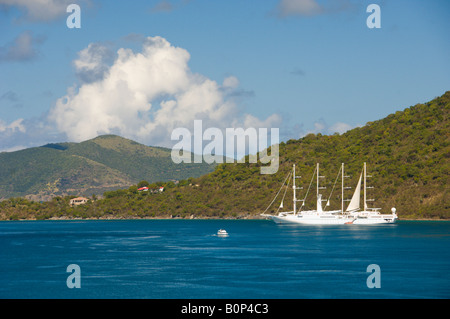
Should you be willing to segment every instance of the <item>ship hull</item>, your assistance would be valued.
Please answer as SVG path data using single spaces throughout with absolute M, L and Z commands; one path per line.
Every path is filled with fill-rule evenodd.
M 269 216 L 273 221 L 280 224 L 298 224 L 321 225 L 331 225 L 344 224 L 353 220 L 348 218 L 343 217 L 331 216 L 306 216 L 298 215 L 296 216 L 290 215 L 286 216 Z
M 268 216 L 276 223 L 281 224 L 296 224 L 319 225 L 332 225 L 353 224 L 357 225 L 380 224 L 390 224 L 395 223 L 397 217 L 390 215 L 385 216 L 381 215 L 369 217 L 365 217 L 361 218 L 349 216 L 325 215 L 295 215 L 291 214 L 289 215 Z

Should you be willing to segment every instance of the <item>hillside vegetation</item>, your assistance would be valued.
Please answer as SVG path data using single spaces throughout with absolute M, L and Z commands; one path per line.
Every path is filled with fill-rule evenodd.
M 68 205 L 70 197 L 59 197 L 41 204 L 20 198 L 14 198 L 0 203 L 1 219 L 40 218 L 151 218 L 155 217 L 204 218 L 252 218 L 258 216 L 268 207 L 294 163 L 298 174 L 303 177 L 296 182 L 305 189 L 299 191 L 297 198 L 304 198 L 316 164 L 320 162 L 321 174 L 325 176 L 320 183 L 327 188 L 322 191 L 324 199 L 330 197 L 331 205 L 329 209 L 340 209 L 340 182 L 330 196 L 341 163 L 345 163 L 346 175 L 351 176 L 344 182 L 353 189 L 345 191 L 345 197 L 350 198 L 364 163 L 368 164 L 368 173 L 373 176 L 368 183 L 372 186 L 367 197 L 376 199 L 370 206 L 381 208 L 381 212 L 389 212 L 391 207 L 396 207 L 399 218 L 431 218 L 450 219 L 449 185 L 450 163 L 450 130 L 449 125 L 450 91 L 428 103 L 416 105 L 342 134 L 327 136 L 319 134 L 310 134 L 298 140 L 291 140 L 280 144 L 280 167 L 278 173 L 273 175 L 261 175 L 259 164 L 220 164 L 210 173 L 200 177 L 183 180 L 177 185 L 171 182 L 150 184 L 150 188 L 165 185 L 164 193 L 139 192 L 136 185 L 128 188 L 106 192 L 103 199 L 93 199 L 88 204 L 73 208 Z M 311 191 L 307 197 L 306 208 L 315 208 L 315 192 Z M 285 210 L 291 209 L 292 190 L 288 188 L 284 205 Z M 266 213 L 275 213 L 280 203 L 279 197 Z M 75 157 L 72 165 L 78 165 Z
M 115 135 L 106 135 L 79 143 L 69 143 L 49 144 L 42 146 L 9 153 L 0 153 L 0 198 L 19 197 L 26 196 L 37 201 L 48 200 L 56 196 L 75 195 L 91 196 L 93 194 L 100 195 L 106 191 L 130 186 L 144 179 L 150 182 L 176 180 L 200 176 L 212 171 L 215 166 L 204 163 L 200 164 L 187 164 L 177 165 L 173 163 L 170 154 L 171 150 L 166 148 L 150 147 L 138 143 Z

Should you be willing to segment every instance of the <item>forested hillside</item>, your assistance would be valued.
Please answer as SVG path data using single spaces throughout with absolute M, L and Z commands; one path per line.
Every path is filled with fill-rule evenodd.
M 203 176 L 181 181 L 177 186 L 173 183 L 157 183 L 149 187 L 166 186 L 163 193 L 138 192 L 137 186 L 105 193 L 104 199 L 91 201 L 85 205 L 72 208 L 68 206 L 69 197 L 59 197 L 41 204 L 18 198 L 0 202 L 1 219 L 37 218 L 127 218 L 176 217 L 185 218 L 234 217 L 245 218 L 259 216 L 270 203 L 290 170 L 295 163 L 297 174 L 303 177 L 296 182 L 305 188 L 296 196 L 302 199 L 307 189 L 316 164 L 320 162 L 321 174 L 325 176 L 320 185 L 328 187 L 322 191 L 324 198 L 329 197 L 341 163 L 345 163 L 346 175 L 352 176 L 346 180 L 346 186 L 355 187 L 364 162 L 368 163 L 368 173 L 373 176 L 368 182 L 374 187 L 367 196 L 376 200 L 370 206 L 381 208 L 381 212 L 389 212 L 391 207 L 396 207 L 399 218 L 450 218 L 449 182 L 450 166 L 450 129 L 449 125 L 450 91 L 428 103 L 415 105 L 381 119 L 351 130 L 342 135 L 336 134 L 330 136 L 310 134 L 297 140 L 291 140 L 280 144 L 280 167 L 278 173 L 273 175 L 261 175 L 259 164 L 219 164 L 213 172 Z M 340 209 L 340 184 L 331 196 L 331 208 Z M 291 189 L 287 189 L 284 209 L 291 209 Z M 307 199 L 307 208 L 315 208 L 315 195 L 312 191 Z M 266 213 L 275 212 L 280 203 L 278 199 Z M 347 190 L 344 197 L 350 198 L 353 190 Z
M 146 180 L 150 182 L 186 179 L 193 176 L 198 177 L 214 170 L 214 165 L 204 164 L 187 164 L 177 165 L 172 162 L 170 149 L 157 147 L 151 147 L 114 135 L 104 135 L 93 139 L 79 143 L 67 143 L 49 144 L 42 146 L 9 153 L 0 153 L 0 199 L 19 196 L 31 198 L 38 201 L 51 199 L 56 196 L 75 195 L 91 196 L 92 194 L 101 195 L 104 191 L 128 187 L 142 180 Z

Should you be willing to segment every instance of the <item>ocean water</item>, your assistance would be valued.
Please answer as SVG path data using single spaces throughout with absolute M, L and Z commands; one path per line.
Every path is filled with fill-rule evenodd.
M 18 221 L 0 222 L 0 298 L 142 298 L 161 299 L 190 298 L 234 299 L 359 298 L 450 298 L 450 222 L 418 221 L 401 221 L 392 225 L 280 225 L 264 220 L 141 220 L 91 221 Z M 70 264 L 78 264 L 80 288 L 68 288 L 67 279 L 72 274 L 66 270 Z M 368 288 L 368 277 L 375 275 L 378 284 L 379 288 Z M 220 228 L 226 229 L 230 236 L 223 238 L 215 235 Z M 378 265 L 379 271 L 373 274 L 366 269 L 372 264 Z

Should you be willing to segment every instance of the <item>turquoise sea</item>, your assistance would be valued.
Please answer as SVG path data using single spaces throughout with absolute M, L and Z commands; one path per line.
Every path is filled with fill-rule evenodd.
M 446 299 L 450 297 L 450 222 L 418 221 L 401 221 L 392 225 L 280 225 L 264 220 L 153 220 L 75 221 L 16 221 L 0 222 L 0 298 L 64 298 L 148 298 L 152 299 L 199 298 L 291 299 L 304 298 L 364 298 L 400 299 L 407 298 Z M 66 270 L 72 263 L 79 266 L 79 288 L 68 288 L 67 279 L 73 274 Z M 377 279 L 381 288 L 368 288 L 367 279 L 373 274 L 366 269 L 369 265 L 378 265 Z M 220 228 L 226 229 L 230 236 L 223 238 L 215 235 Z

